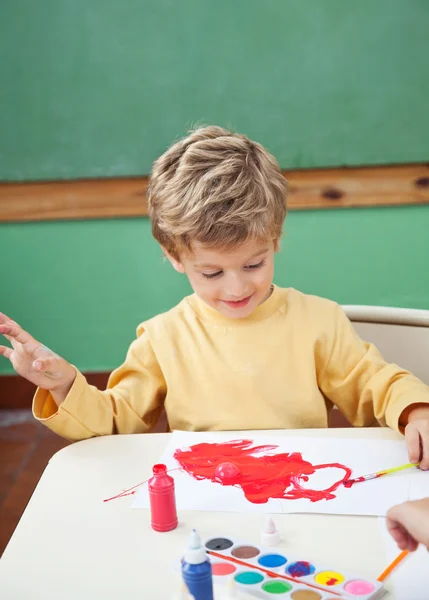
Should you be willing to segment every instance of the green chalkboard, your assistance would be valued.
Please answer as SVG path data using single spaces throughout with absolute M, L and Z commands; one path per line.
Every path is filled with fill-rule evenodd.
M 152 161 L 175 139 L 196 123 L 213 123 L 232 127 L 262 142 L 277 156 L 283 168 L 411 162 L 429 160 L 429 51 L 428 47 L 429 3 L 425 0 L 264 0 L 3 0 L 0 7 L 0 180 L 31 180 L 148 174 Z

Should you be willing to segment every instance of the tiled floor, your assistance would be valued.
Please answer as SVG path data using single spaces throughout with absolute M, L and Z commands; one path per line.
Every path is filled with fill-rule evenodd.
M 23 410 L 0 410 L 0 555 L 2 554 L 50 458 L 59 450 L 69 443 L 38 423 L 32 416 L 31 411 Z

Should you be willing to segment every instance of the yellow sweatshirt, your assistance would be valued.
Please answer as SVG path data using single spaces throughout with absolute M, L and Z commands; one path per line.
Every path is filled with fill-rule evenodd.
M 58 409 L 49 391 L 38 389 L 33 400 L 34 416 L 63 437 L 74 440 L 115 433 L 142 433 L 151 431 L 165 406 L 170 428 L 190 431 L 301 428 L 326 428 L 330 409 L 334 403 L 354 426 L 369 426 L 376 423 L 398 429 L 398 420 L 403 410 L 413 403 L 429 403 L 429 388 L 408 372 L 395 365 L 386 363 L 373 345 L 361 341 L 340 307 L 333 302 L 290 289 L 274 287 L 273 294 L 250 316 L 241 320 L 229 319 L 208 306 L 195 295 L 186 298 L 173 309 L 141 324 L 137 330 L 137 339 L 131 344 L 124 364 L 111 374 L 106 392 L 90 386 L 79 372 L 65 400 Z

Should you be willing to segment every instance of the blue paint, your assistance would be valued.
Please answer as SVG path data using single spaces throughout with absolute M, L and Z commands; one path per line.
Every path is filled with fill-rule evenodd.
M 189 539 L 188 547 L 182 560 L 182 575 L 190 593 L 195 600 L 214 600 L 213 594 L 212 567 L 204 548 L 202 547 L 200 538 L 197 532 L 193 530 Z
M 301 577 L 309 575 L 315 573 L 315 567 L 311 563 L 304 561 L 297 561 L 286 568 L 287 573 L 294 577 Z
M 286 557 L 279 554 L 267 554 L 262 556 L 258 559 L 258 563 L 264 567 L 273 568 L 279 567 L 284 565 L 287 561 Z

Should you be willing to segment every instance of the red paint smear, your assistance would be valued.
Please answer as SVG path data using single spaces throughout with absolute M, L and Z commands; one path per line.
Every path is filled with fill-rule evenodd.
M 249 440 L 235 440 L 222 443 L 201 443 L 184 450 L 178 449 L 174 452 L 174 457 L 185 471 L 197 480 L 208 480 L 219 483 L 215 475 L 215 469 L 220 463 L 231 462 L 238 467 L 239 472 L 235 480 L 229 480 L 226 484 L 241 487 L 247 500 L 253 503 L 266 503 L 270 498 L 287 499 L 308 499 L 312 502 L 335 499 L 334 491 L 342 484 L 350 478 L 351 469 L 339 463 L 324 464 L 314 466 L 309 462 L 303 459 L 300 453 L 285 453 L 270 455 L 261 454 L 275 450 L 279 447 L 275 445 L 252 446 L 253 442 Z M 344 477 L 325 490 L 312 490 L 302 486 L 314 472 L 326 468 L 338 468 L 344 470 Z
M 349 481 L 344 481 L 344 485 L 346 488 L 350 488 L 356 483 L 365 481 L 365 479 L 363 476 L 358 478 L 347 480 Z
M 115 496 L 104 499 L 103 502 L 107 502 L 123 497 L 131 495 L 133 495 L 136 493 L 136 489 L 142 485 L 148 482 L 150 478 L 149 478 L 126 490 L 124 490 Z M 182 469 L 176 468 L 174 469 L 167 470 L 167 473 L 173 471 Z
M 370 476 L 361 476 L 357 478 L 348 480 L 343 483 L 346 488 L 350 488 L 356 483 L 373 480 L 374 479 L 378 478 L 387 474 L 387 471 L 382 471 Z
M 108 502 L 125 496 L 134 495 L 136 492 L 136 490 L 130 491 L 126 490 L 112 497 L 104 499 L 103 502 Z M 141 484 L 136 484 L 138 485 L 134 487 L 138 487 L 144 483 L 146 482 L 142 482 Z

